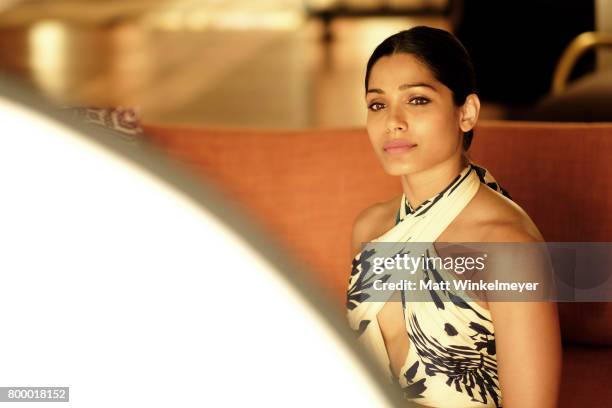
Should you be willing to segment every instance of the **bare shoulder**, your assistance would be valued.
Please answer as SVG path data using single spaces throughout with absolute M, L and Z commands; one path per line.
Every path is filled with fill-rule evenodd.
M 466 230 L 474 232 L 471 240 L 481 242 L 540 242 L 544 240 L 537 227 L 526 212 L 516 203 L 486 186 L 482 183 L 477 193 L 467 208 L 465 222 L 472 225 Z
M 381 235 L 388 230 L 393 227 L 396 213 L 400 205 L 401 194 L 388 200 L 376 203 L 366 208 L 359 213 L 354 221 L 352 233 L 352 256 L 354 257 L 361 249 L 361 243 L 369 241 Z

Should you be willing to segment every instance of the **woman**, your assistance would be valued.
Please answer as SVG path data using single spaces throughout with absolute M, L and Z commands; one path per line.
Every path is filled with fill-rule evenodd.
M 478 301 L 463 305 L 434 302 L 410 302 L 407 295 L 398 289 L 386 302 L 366 301 L 361 289 L 366 286 L 363 269 L 371 253 L 361 252 L 362 242 L 504 242 L 533 243 L 544 242 L 540 232 L 525 212 L 515 204 L 487 171 L 471 162 L 467 153 L 479 114 L 480 102 L 476 94 L 473 67 L 466 50 L 453 35 L 443 30 L 420 26 L 396 34 L 386 39 L 377 47 L 368 61 L 365 79 L 368 134 L 375 153 L 388 174 L 399 177 L 403 190 L 402 196 L 369 207 L 358 216 L 353 229 L 353 268 L 349 282 L 347 307 L 349 323 L 361 341 L 388 375 L 403 388 L 405 397 L 427 407 L 500 407 L 556 407 L 561 368 L 561 346 L 556 304 L 548 302 L 496 302 Z M 494 269 L 489 278 L 496 277 Z

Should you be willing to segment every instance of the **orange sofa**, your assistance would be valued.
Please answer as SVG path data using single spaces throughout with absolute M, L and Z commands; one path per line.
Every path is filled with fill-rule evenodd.
M 320 287 L 340 309 L 345 307 L 345 292 L 350 272 L 350 235 L 353 222 L 359 212 L 373 203 L 401 193 L 401 187 L 397 178 L 386 175 L 373 153 L 364 129 L 284 131 L 224 130 L 148 125 L 143 126 L 145 137 L 225 192 L 274 238 L 278 244 L 307 266 Z M 612 123 L 580 124 L 509 122 L 500 121 L 479 123 L 471 150 L 472 160 L 489 169 L 535 222 L 548 242 L 571 242 L 612 241 Z M 612 303 L 564 303 L 559 305 L 564 345 L 564 360 L 560 407 L 602 407 L 612 405 L 612 388 L 608 385 L 612 376 Z

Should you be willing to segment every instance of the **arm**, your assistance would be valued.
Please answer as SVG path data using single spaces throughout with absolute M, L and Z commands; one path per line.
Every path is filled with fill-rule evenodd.
M 557 407 L 561 368 L 561 345 L 556 304 L 548 302 L 491 302 L 489 305 L 495 329 L 496 346 L 499 378 L 504 407 L 509 408 L 522 407 L 527 408 L 534 407 Z
M 545 301 L 513 301 L 499 302 L 489 301 L 489 306 L 494 326 L 499 379 L 504 408 L 557 407 L 560 383 L 562 350 L 557 308 L 556 303 Z M 538 281 L 546 281 L 546 268 L 543 263 L 516 256 L 516 253 L 507 253 L 487 271 L 488 279 L 506 281 L 512 276 L 511 280 Z M 504 227 L 496 231 L 497 238 L 490 241 L 523 242 L 538 242 L 539 240 L 515 228 Z

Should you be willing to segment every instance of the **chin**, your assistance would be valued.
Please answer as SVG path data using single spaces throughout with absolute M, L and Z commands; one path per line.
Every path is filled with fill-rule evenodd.
M 422 167 L 415 163 L 385 163 L 383 166 L 385 172 L 392 176 L 399 176 L 411 174 L 416 173 L 422 170 Z

